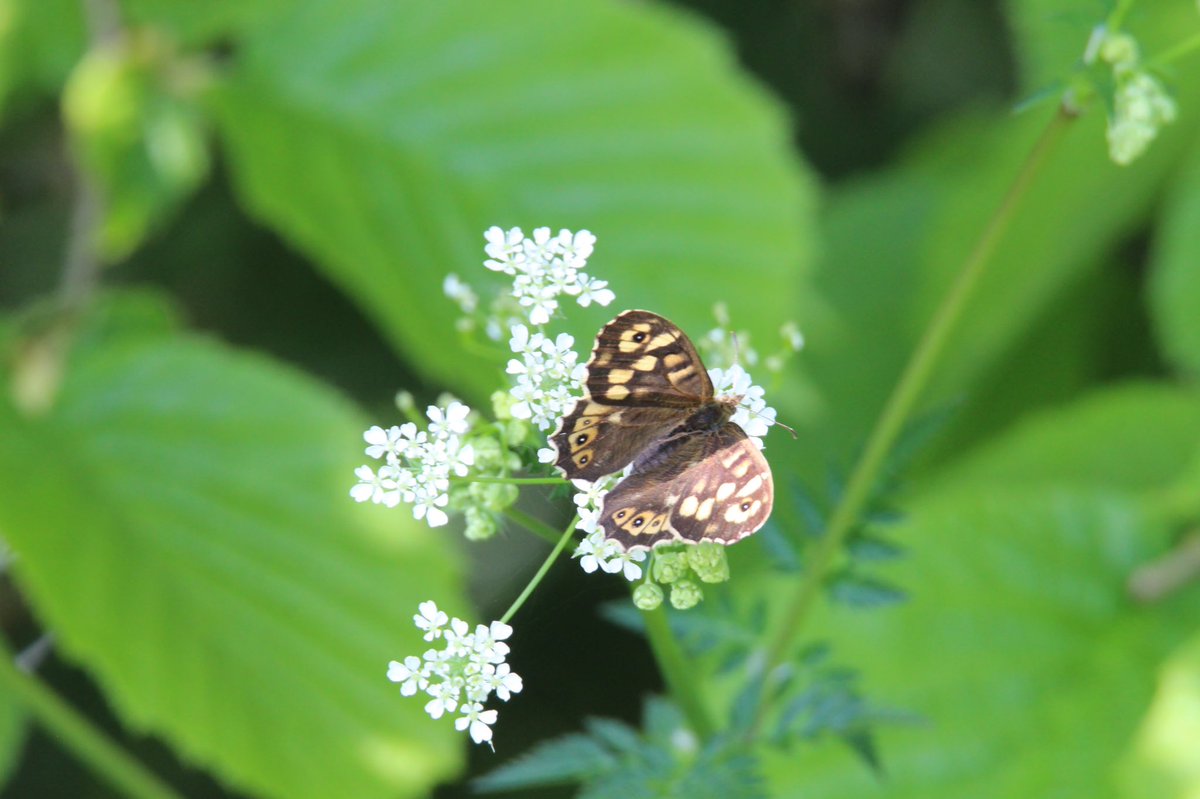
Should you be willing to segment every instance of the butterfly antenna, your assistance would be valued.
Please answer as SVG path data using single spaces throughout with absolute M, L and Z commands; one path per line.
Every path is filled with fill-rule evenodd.
M 794 440 L 798 440 L 798 436 L 795 430 L 789 426 L 777 420 L 768 420 L 768 424 L 781 427 L 789 432 Z M 761 414 L 747 408 L 748 412 L 752 415 L 764 418 Z

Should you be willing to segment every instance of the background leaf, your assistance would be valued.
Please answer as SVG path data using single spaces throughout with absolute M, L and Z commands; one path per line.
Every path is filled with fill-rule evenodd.
M 760 91 L 734 70 L 728 50 L 710 30 L 665 7 L 589 0 L 568 5 L 540 0 L 512 3 L 420 4 L 397 16 L 392 2 L 360 0 L 349 14 L 345 3 L 308 2 L 253 33 L 215 100 L 237 186 L 254 212 L 315 258 L 408 356 L 438 349 L 444 356 L 416 360 L 426 375 L 478 392 L 492 386 L 497 365 L 453 351 L 453 305 L 439 296 L 443 275 L 452 271 L 482 280 L 482 231 L 491 225 L 588 228 L 600 237 L 590 273 L 609 280 L 621 307 L 651 307 L 689 329 L 704 329 L 717 298 L 727 302 L 735 323 L 765 341 L 810 298 L 803 276 L 810 252 L 811 181 L 788 145 L 781 115 Z M 571 314 L 570 329 L 586 342 L 614 310 L 595 308 Z M 280 142 L 279 129 L 303 130 L 305 135 Z
M 1196 149 L 1180 175 L 1164 211 L 1162 222 L 1155 238 L 1149 300 L 1157 333 L 1164 353 L 1179 370 L 1193 377 L 1200 375 L 1200 244 L 1200 226 L 1195 223 L 1200 217 L 1200 148 Z
M 1193 592 L 1151 615 L 1140 612 L 1124 592 L 1128 572 L 1165 546 L 1166 536 L 1130 502 L 1098 492 L 974 488 L 934 496 L 913 509 L 912 520 L 901 525 L 900 536 L 912 544 L 913 555 L 895 570 L 896 581 L 912 590 L 912 601 L 891 611 L 868 614 L 831 611 L 822 628 L 838 632 L 842 657 L 861 666 L 866 690 L 928 720 L 919 728 L 879 730 L 889 797 L 976 797 L 1049 796 L 1091 798 L 1117 795 L 1111 765 L 1127 745 L 1151 696 L 1143 676 L 1190 627 L 1200 599 Z M 782 758 L 768 768 L 774 796 L 803 791 L 828 797 L 855 797 L 878 788 L 873 777 L 847 754 L 826 746 L 802 767 Z
M 447 724 L 433 725 L 417 704 L 403 700 L 383 676 L 389 659 L 421 649 L 410 619 L 419 600 L 431 598 L 456 610 L 464 607 L 451 559 L 441 538 L 400 515 L 355 505 L 347 495 L 364 424 L 341 398 L 262 357 L 240 355 L 209 341 L 114 332 L 101 325 L 74 359 L 56 408 L 43 418 L 23 418 L 5 402 L 0 413 L 5 434 L 0 456 L 0 525 L 18 557 L 18 576 L 38 614 L 56 633 L 69 656 L 94 674 L 121 715 L 135 728 L 164 735 L 183 753 L 236 785 L 264 796 L 417 796 L 458 768 L 460 739 Z

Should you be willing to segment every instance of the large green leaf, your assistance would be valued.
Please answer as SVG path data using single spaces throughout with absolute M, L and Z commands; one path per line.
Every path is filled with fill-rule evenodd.
M 267 359 L 234 352 L 210 341 L 174 339 L 102 329 L 74 357 L 54 409 L 29 419 L 4 402 L 0 409 L 0 531 L 18 554 L 18 577 L 41 620 L 58 635 L 66 654 L 93 673 L 116 709 L 132 727 L 162 735 L 183 754 L 241 789 L 268 797 L 416 796 L 458 769 L 460 740 L 446 723 L 435 724 L 384 680 L 387 661 L 423 646 L 410 618 L 418 601 L 432 597 L 456 610 L 465 605 L 445 540 L 399 513 L 357 505 L 348 498 L 363 423 L 343 399 Z
M 835 315 L 806 321 L 808 348 L 801 359 L 823 399 L 821 413 L 808 423 L 807 438 L 820 444 L 807 450 L 796 466 L 816 475 L 831 457 L 843 461 L 863 440 L 907 358 L 1051 116 L 1053 107 L 1041 107 L 1014 116 L 1008 108 L 990 112 L 976 109 L 942 121 L 917 138 L 896 167 L 832 191 L 825 219 L 826 244 L 815 275 L 818 291 L 834 307 Z M 969 430 L 971 439 L 991 432 L 1045 398 L 1040 377 L 1054 362 L 1028 364 L 1012 360 L 1034 325 L 1053 326 L 1063 317 L 1074 327 L 1088 325 L 1077 309 L 1059 310 L 1092 295 L 1085 284 L 1095 281 L 1098 270 L 1119 264 L 1120 246 L 1149 219 L 1163 190 L 1194 145 L 1197 117 L 1185 110 L 1200 104 L 1199 66 L 1193 59 L 1179 64 L 1178 101 L 1184 111 L 1132 168 L 1117 167 L 1109 160 L 1105 144 L 1103 108 L 1099 105 L 1071 124 L 1017 202 L 1015 213 L 939 362 L 926 401 L 931 407 L 962 404 L 957 430 Z M 1163 42 L 1162 30 L 1188 31 L 1198 27 L 1194 9 L 1183 3 L 1139 7 L 1140 29 L 1157 32 L 1154 41 Z M 1006 408 L 975 401 L 971 392 L 1001 380 L 1010 398 Z M 1073 364 L 1063 367 L 1083 376 L 1098 370 L 1097 364 Z M 1056 16 L 1043 3 L 1028 7 L 1028 15 Z M 1044 351 L 1019 349 L 1033 359 L 1046 358 L 1055 348 Z M 951 449 L 962 445 L 952 432 L 947 438 Z M 1087 26 L 1078 40 L 1077 55 L 1086 41 Z M 1102 319 L 1105 308 L 1097 306 L 1091 314 Z
M 621 307 L 650 307 L 693 329 L 710 321 L 713 302 L 727 301 L 735 323 L 768 340 L 782 321 L 798 315 L 809 248 L 810 185 L 789 145 L 787 127 L 775 106 L 740 73 L 726 44 L 704 26 L 669 8 L 604 0 L 396 4 L 382 0 L 310 0 L 249 36 L 215 101 L 236 184 L 254 212 L 312 255 L 430 375 L 481 391 L 493 386 L 496 366 L 455 351 L 452 304 L 440 296 L 442 277 L 452 271 L 483 281 L 482 231 L 490 225 L 589 228 L 600 238 L 589 272 L 611 281 Z M 613 308 L 572 312 L 571 329 L 587 341 Z
M 926 723 L 880 731 L 888 797 L 1002 799 L 1018 796 L 1094 799 L 1116 795 L 1113 765 L 1128 744 L 1150 700 L 1153 686 L 1147 677 L 1164 654 L 1191 629 L 1199 598 L 1194 591 L 1146 612 L 1130 600 L 1124 588 L 1129 572 L 1165 546 L 1166 531 L 1141 513 L 1137 505 L 1109 492 L 977 487 L 940 494 L 921 502 L 898 532 L 913 553 L 891 575 L 913 594 L 913 601 L 888 612 L 861 613 L 832 607 L 821 625 L 824 634 L 833 635 L 840 657 L 863 671 L 865 686 L 874 700 L 918 713 Z M 805 757 L 777 758 L 770 770 L 775 795 L 860 797 L 879 790 L 875 776 L 843 750 L 823 746 Z
M 57 94 L 71 69 L 83 52 L 86 34 L 82 6 L 73 0 L 0 0 L 0 112 L 12 95 L 27 94 L 32 97 Z
M 1177 367 L 1195 376 L 1200 374 L 1200 225 L 1196 224 L 1200 216 L 1200 147 L 1180 177 L 1164 211 L 1164 217 L 1155 241 L 1149 299 L 1157 334 L 1165 353 Z
M 944 467 L 935 479 L 935 486 L 972 484 L 981 485 L 1035 486 L 1048 484 L 1102 487 L 1133 491 L 1166 487 L 1179 480 L 1200 457 L 1200 394 L 1165 384 L 1135 383 L 1095 391 L 1078 401 L 1028 417 L 992 442 Z
M 1150 710 L 1137 734 L 1133 749 L 1121 764 L 1119 779 L 1125 797 L 1132 799 L 1192 799 L 1200 793 L 1200 760 L 1197 756 L 1196 745 L 1200 738 L 1200 636 L 1194 636 L 1172 655 L 1160 670 L 1157 690 Z
M 0 689 L 0 790 L 11 775 L 17 763 L 24 744 L 28 727 L 27 718 L 12 696 Z

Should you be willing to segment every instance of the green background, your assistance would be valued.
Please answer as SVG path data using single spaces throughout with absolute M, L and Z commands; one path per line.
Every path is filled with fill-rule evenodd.
M 491 225 L 589 229 L 599 238 L 588 272 L 611 283 L 619 308 L 651 308 L 697 336 L 713 325 L 713 304 L 725 302 L 734 328 L 765 352 L 786 320 L 799 323 L 807 344 L 767 397 L 800 438 L 773 432 L 766 449 L 781 493 L 770 535 L 804 539 L 798 485 L 823 496 L 828 475 L 845 475 L 936 306 L 1055 107 L 1013 108 L 1071 74 L 1108 5 L 1090 0 L 926 0 L 845 4 L 694 2 L 488 2 L 72 0 L 0 0 L 0 536 L 13 552 L 0 595 L 0 621 L 14 650 L 52 630 L 55 644 L 38 676 L 186 796 L 463 796 L 469 780 L 595 715 L 633 720 L 660 680 L 644 641 L 601 620 L 597 608 L 626 589 L 561 562 L 514 622 L 512 664 L 526 690 L 502 709 L 495 755 L 427 717 L 383 678 L 388 660 L 424 649 L 409 617 L 424 598 L 474 620 L 499 617 L 544 555 L 544 544 L 516 528 L 483 545 L 347 497 L 365 426 L 400 422 L 391 397 L 406 388 L 422 403 L 450 390 L 477 407 L 503 382 L 504 351 L 486 357 L 462 345 L 441 279 L 453 271 L 481 288 L 503 285 L 482 267 L 482 232 Z M 805 639 L 828 641 L 875 701 L 921 720 L 879 729 L 882 779 L 831 736 L 759 752 L 768 796 L 1185 798 L 1200 790 L 1200 595 L 1190 586 L 1148 604 L 1133 600 L 1127 580 L 1200 526 L 1200 53 L 1164 70 L 1180 116 L 1130 168 L 1107 160 L 1102 99 L 1074 122 L 1030 188 L 937 367 L 919 414 L 941 420 L 887 499 L 900 516 L 885 532 L 905 555 L 873 572 L 909 598 L 890 608 L 823 606 Z M 117 795 L 0 692 L 0 763 L 9 795 Z M 709 595 L 777 610 L 795 588 L 762 534 L 730 550 L 734 580 Z M 1149 57 L 1200 32 L 1194 2 L 1133 3 L 1126 23 Z M 55 315 L 82 210 L 95 209 L 93 246 L 105 268 L 75 316 Z M 563 495 L 525 490 L 520 507 L 560 527 L 570 514 Z M 555 323 L 585 342 L 618 309 L 590 307 Z M 701 658 L 697 675 L 715 709 L 736 689 Z M 102 201 L 81 202 L 80 169 Z M 116 35 L 95 17 L 96 9 L 115 12 Z

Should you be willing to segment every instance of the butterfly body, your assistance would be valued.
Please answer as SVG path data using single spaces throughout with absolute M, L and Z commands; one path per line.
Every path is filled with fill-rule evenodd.
M 741 427 L 730 421 L 742 397 L 718 397 L 694 346 L 680 329 L 661 316 L 645 311 L 626 311 L 600 329 L 587 369 L 587 393 L 561 421 L 550 439 L 556 451 L 556 466 L 570 479 L 594 480 L 632 465 L 629 475 L 604 497 L 598 529 L 625 549 L 654 547 L 661 544 L 710 540 L 729 544 L 758 530 L 769 515 L 773 501 L 773 486 L 769 465 Z

